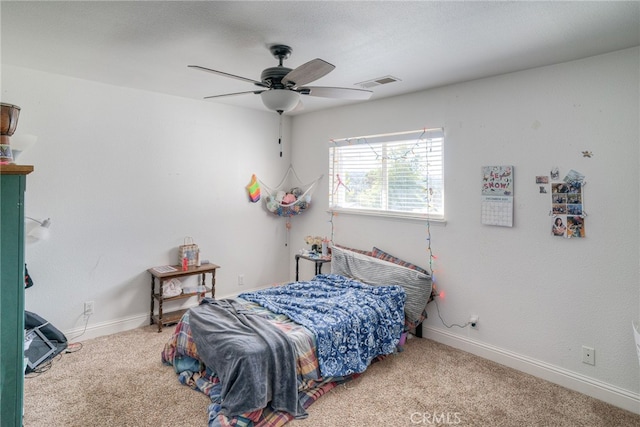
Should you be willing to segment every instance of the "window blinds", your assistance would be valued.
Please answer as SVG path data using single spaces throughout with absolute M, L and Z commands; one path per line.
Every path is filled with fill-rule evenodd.
M 329 147 L 330 161 L 330 207 L 334 210 L 340 210 L 372 214 L 440 219 L 444 218 L 443 152 L 444 132 L 443 128 L 436 128 L 409 132 L 332 140 Z

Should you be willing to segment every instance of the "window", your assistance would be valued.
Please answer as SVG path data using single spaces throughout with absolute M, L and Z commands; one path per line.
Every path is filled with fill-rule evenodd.
M 329 205 L 331 210 L 363 214 L 444 220 L 444 182 L 443 159 L 444 129 L 439 128 L 391 134 L 342 139 L 330 141 L 329 152 L 330 196 Z

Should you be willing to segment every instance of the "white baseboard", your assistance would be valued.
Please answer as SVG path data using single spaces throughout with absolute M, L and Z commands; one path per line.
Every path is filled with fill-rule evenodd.
M 149 313 L 139 315 L 110 321 L 101 323 L 87 325 L 86 329 L 82 327 L 66 331 L 62 331 L 70 342 L 74 342 L 83 341 L 103 336 L 126 331 L 144 326 L 149 325 Z
M 443 330 L 423 325 L 423 336 L 433 340 L 487 359 L 584 394 L 634 413 L 640 414 L 640 395 L 580 374 L 525 356 L 507 350 L 453 334 Z
M 105 322 L 92 324 L 90 316 L 88 324 L 85 330 L 84 325 L 80 327 L 64 331 L 63 332 L 69 341 L 82 341 L 129 330 L 149 325 L 149 312 L 135 315 L 124 318 L 116 319 Z M 236 298 L 241 292 L 223 296 L 217 296 L 218 299 L 229 298 Z M 194 305 L 192 302 L 190 306 L 188 302 L 182 306 L 176 308 L 187 308 Z M 255 289 L 250 289 L 241 291 L 247 292 Z

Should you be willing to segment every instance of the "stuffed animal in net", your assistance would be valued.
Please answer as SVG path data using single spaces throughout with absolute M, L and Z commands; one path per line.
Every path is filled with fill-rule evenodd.
M 321 176 L 309 184 L 302 185 L 302 184 L 292 187 L 282 186 L 291 172 L 300 184 L 300 181 L 292 167 L 290 167 L 282 181 L 275 189 L 270 188 L 261 181 L 262 186 L 265 190 L 266 195 L 264 199 L 267 210 L 276 215 L 285 217 L 289 217 L 301 214 L 309 208 L 311 203 L 311 196 L 316 185 L 322 177 Z

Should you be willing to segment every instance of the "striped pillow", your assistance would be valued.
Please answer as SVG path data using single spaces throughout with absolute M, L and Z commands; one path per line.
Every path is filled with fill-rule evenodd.
M 356 249 L 341 245 L 337 244 L 333 244 L 334 247 L 336 247 L 350 251 L 362 254 L 369 256 L 373 256 L 373 252 L 371 251 Z
M 372 252 L 372 256 L 381 259 L 421 272 L 427 275 L 430 275 L 427 270 L 408 262 L 394 256 L 376 247 L 374 247 Z M 407 322 L 408 329 L 412 330 L 420 324 L 423 320 L 427 318 L 426 306 L 421 316 L 413 322 Z M 436 296 L 435 288 L 432 287 L 428 302 L 431 302 Z
M 429 275 L 429 273 L 424 269 L 420 267 L 408 262 L 394 256 L 374 246 L 371 257 L 372 256 L 376 258 L 391 262 L 423 273 Z

